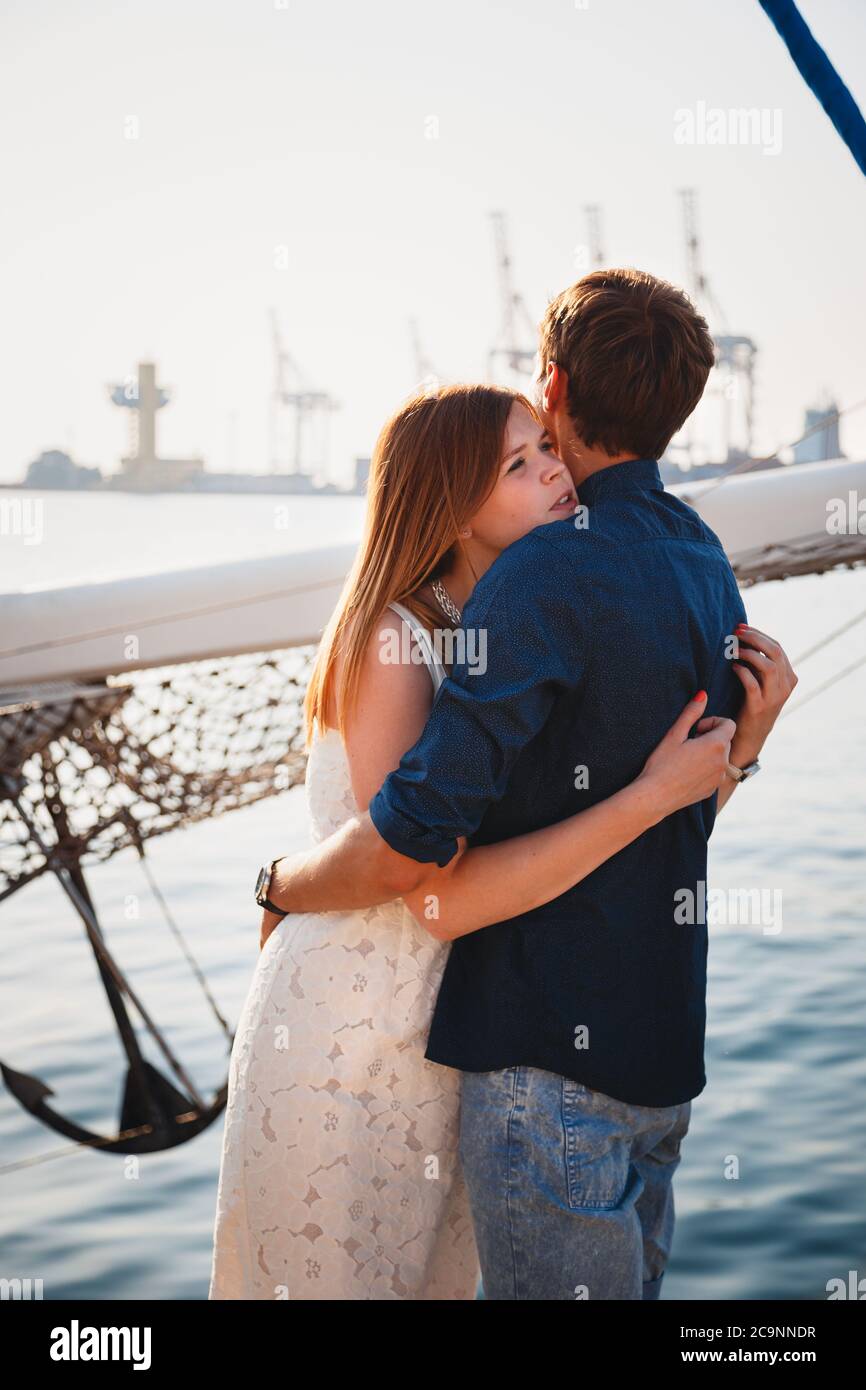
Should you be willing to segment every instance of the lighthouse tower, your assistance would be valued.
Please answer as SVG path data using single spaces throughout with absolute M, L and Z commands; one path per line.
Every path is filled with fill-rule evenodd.
M 123 490 L 146 491 L 167 491 L 188 485 L 192 479 L 204 472 L 204 461 L 199 458 L 172 459 L 160 457 L 157 452 L 156 433 L 157 412 L 170 402 L 169 390 L 156 385 L 156 368 L 154 363 L 140 362 L 137 371 L 137 385 L 129 381 L 109 387 L 111 399 L 116 405 L 131 411 L 131 447 L 129 455 L 121 458 L 121 472 L 113 481 L 113 485 Z

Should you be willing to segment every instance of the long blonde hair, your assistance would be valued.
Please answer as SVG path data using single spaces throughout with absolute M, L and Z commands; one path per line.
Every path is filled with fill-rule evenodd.
M 521 392 L 495 385 L 453 384 L 415 394 L 390 418 L 378 436 L 371 462 L 362 541 L 334 612 L 322 636 L 304 703 L 306 742 L 309 747 L 315 718 L 321 732 L 327 728 L 325 711 L 335 708 L 341 736 L 356 699 L 364 653 L 381 615 L 392 600 L 401 602 L 430 629 L 443 624 L 443 616 L 416 591 L 446 568 L 447 555 L 460 540 L 457 532 L 488 498 L 497 481 L 509 412 L 518 401 L 538 420 L 536 409 Z M 342 662 L 338 692 L 335 688 L 335 659 L 339 651 Z

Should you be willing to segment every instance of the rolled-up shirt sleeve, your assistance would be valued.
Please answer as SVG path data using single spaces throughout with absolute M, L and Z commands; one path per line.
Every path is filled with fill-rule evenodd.
M 541 527 L 507 549 L 478 583 L 463 613 L 464 652 L 459 647 L 451 676 L 442 682 L 423 733 L 369 804 L 369 814 L 379 834 L 394 850 L 417 861 L 446 865 L 457 851 L 457 837 L 473 835 L 490 805 L 503 797 L 515 759 L 543 726 L 557 696 L 580 683 L 585 669 L 587 617 L 582 584 L 579 595 L 576 566 L 569 561 L 568 548 L 548 542 Z

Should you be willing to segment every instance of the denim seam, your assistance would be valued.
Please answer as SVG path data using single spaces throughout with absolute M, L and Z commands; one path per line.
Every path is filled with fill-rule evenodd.
M 512 1149 L 511 1132 L 517 1101 L 517 1095 L 519 1087 L 520 1066 L 514 1068 L 514 1081 L 512 1093 L 512 1101 L 507 1124 L 506 1151 L 506 1206 L 508 1214 L 508 1229 L 512 1263 L 512 1282 L 514 1299 L 518 1301 L 516 1253 L 514 1235 L 514 1225 L 511 1202 L 512 1162 Z

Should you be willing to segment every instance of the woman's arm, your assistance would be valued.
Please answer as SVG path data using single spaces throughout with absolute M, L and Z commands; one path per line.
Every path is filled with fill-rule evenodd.
M 732 666 L 744 688 L 744 698 L 731 747 L 730 761 L 736 767 L 743 767 L 757 759 L 783 707 L 799 681 L 781 644 L 748 624 L 737 629 L 739 656 Z M 726 805 L 738 783 L 726 774 L 719 789 L 717 803 L 717 814 Z

